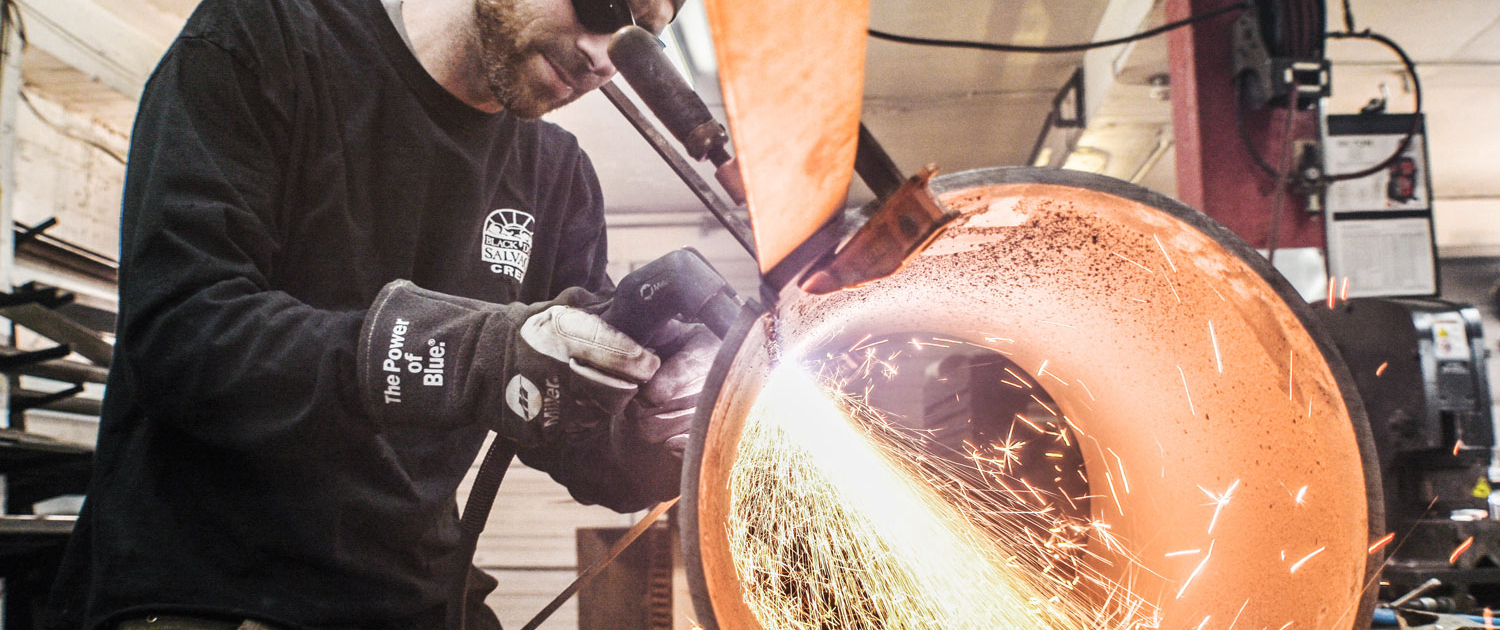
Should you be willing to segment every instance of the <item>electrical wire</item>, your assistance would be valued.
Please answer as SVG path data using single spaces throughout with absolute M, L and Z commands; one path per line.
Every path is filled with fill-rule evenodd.
M 1242 2 L 1192 16 L 1129 36 L 1096 42 L 1064 45 L 1036 46 L 916 37 L 889 33 L 871 28 L 867 31 L 870 37 L 900 43 L 941 47 L 964 48 L 998 52 L 1027 53 L 1061 53 L 1076 52 L 1128 43 L 1152 37 L 1199 22 L 1215 18 L 1233 12 L 1246 10 L 1252 7 L 1252 1 Z
M 1289 99 L 1282 132 L 1283 141 L 1282 154 L 1283 169 L 1275 172 L 1273 178 L 1275 188 L 1267 238 L 1267 259 L 1274 267 L 1274 257 L 1279 245 L 1280 227 L 1288 186 L 1293 178 L 1291 176 L 1295 166 L 1294 148 L 1295 144 L 1294 125 L 1297 117 L 1296 96 L 1298 84 L 1294 77 L 1291 87 L 1293 96 Z
M 1401 47 L 1388 37 L 1367 30 L 1359 32 L 1334 32 L 1326 34 L 1329 39 L 1364 39 L 1377 42 L 1387 47 L 1397 55 L 1411 80 L 1414 103 L 1411 127 L 1390 156 L 1374 165 L 1357 171 L 1322 176 L 1321 180 L 1325 182 L 1342 181 L 1363 178 L 1386 168 L 1401 158 L 1422 126 L 1422 87 L 1416 71 L 1415 63 Z
M 1243 89 L 1243 85 L 1236 81 L 1236 127 L 1242 146 L 1247 152 L 1258 169 L 1278 183 L 1284 183 L 1287 176 L 1271 165 L 1260 153 L 1255 147 L 1248 131 L 1246 115 L 1243 106 L 1243 98 L 1240 93 Z
M 39 120 L 60 134 L 86 144 L 100 151 L 121 164 L 126 164 L 126 157 L 114 149 L 100 142 L 68 128 L 51 120 L 41 113 L 32 101 L 26 90 L 20 90 L 19 94 L 22 101 Z

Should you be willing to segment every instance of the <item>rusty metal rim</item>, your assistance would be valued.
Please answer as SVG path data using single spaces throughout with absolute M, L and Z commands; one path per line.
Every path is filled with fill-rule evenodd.
M 1209 217 L 1170 197 L 1110 177 L 1073 171 L 1028 167 L 1003 167 L 965 171 L 935 178 L 931 185 L 935 195 L 984 186 L 1008 184 L 1050 184 L 1091 190 L 1130 200 L 1160 210 L 1204 233 L 1256 272 L 1284 302 L 1307 331 L 1333 375 L 1349 415 L 1360 458 L 1365 485 L 1369 540 L 1384 535 L 1383 494 L 1374 444 L 1364 407 L 1357 393 L 1352 375 L 1306 302 L 1269 262 L 1237 235 Z M 685 571 L 699 626 L 706 630 L 719 630 L 701 556 L 698 515 L 699 481 L 709 426 L 730 368 L 764 312 L 747 311 L 730 332 L 708 376 L 704 392 L 712 392 L 715 405 L 699 404 L 685 455 L 680 519 Z M 1383 554 L 1372 554 L 1366 561 L 1363 592 L 1351 628 L 1368 628 L 1372 617 Z
M 688 444 L 685 448 L 678 519 L 685 572 L 698 626 L 705 630 L 719 630 L 701 558 L 698 515 L 699 499 L 698 489 L 702 462 L 709 426 L 715 405 L 705 404 L 709 399 L 705 397 L 696 409 Z M 703 391 L 705 395 L 712 393 L 712 399 L 716 402 L 734 359 L 752 330 L 758 325 L 765 311 L 758 309 L 759 303 L 750 302 L 726 336 L 707 377 Z

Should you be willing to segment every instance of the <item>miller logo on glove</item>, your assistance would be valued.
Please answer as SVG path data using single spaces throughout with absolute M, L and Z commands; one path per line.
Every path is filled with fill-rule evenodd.
M 366 316 L 360 341 L 358 371 L 365 404 L 374 418 L 381 423 L 427 422 L 453 425 L 485 418 L 500 435 L 525 446 L 592 429 L 622 411 L 640 387 L 654 375 L 661 363 L 654 354 L 582 307 L 599 304 L 602 299 L 581 289 L 569 289 L 550 302 L 535 304 L 495 304 L 426 290 L 400 279 L 384 287 Z

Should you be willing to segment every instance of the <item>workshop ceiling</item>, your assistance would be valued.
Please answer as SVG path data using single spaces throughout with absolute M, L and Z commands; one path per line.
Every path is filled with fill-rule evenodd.
M 1013 165 L 1026 162 L 1056 93 L 1082 61 L 1082 54 L 1036 55 L 931 48 L 869 40 L 864 119 L 905 172 L 933 162 L 946 172 L 981 166 Z M 1500 159 L 1500 134 L 1489 121 L 1500 107 L 1500 3 L 1484 0 L 1352 0 L 1358 26 L 1384 33 L 1402 44 L 1418 62 L 1426 94 L 1431 144 L 1446 147 L 1433 155 L 1436 190 L 1457 197 L 1500 196 L 1500 180 L 1490 175 Z M 97 89 L 102 86 L 132 97 L 197 0 L 19 0 L 36 48 L 42 48 L 49 27 L 73 31 L 101 61 L 70 75 L 67 64 L 89 66 L 88 56 L 49 50 L 54 55 L 27 60 L 25 76 L 28 86 L 60 101 L 86 107 L 105 98 Z M 1161 22 L 1159 5 L 1139 24 L 1100 24 L 1102 17 L 1122 4 L 1149 4 L 1151 0 L 871 0 L 871 26 L 893 32 L 920 36 L 1032 44 L 1058 44 L 1090 40 L 1103 30 L 1130 32 Z M 1166 70 L 1165 45 L 1160 38 L 1132 47 L 1126 55 L 1113 50 L 1116 83 L 1080 143 L 1110 156 L 1106 174 L 1145 179 L 1146 184 L 1171 192 L 1170 114 L 1168 104 L 1148 98 L 1147 77 Z M 549 117 L 575 133 L 596 164 L 612 214 L 700 212 L 701 205 L 600 94 L 593 94 Z M 1332 112 L 1354 111 L 1385 85 L 1392 93 L 1392 111 L 1407 111 L 1406 85 L 1387 50 L 1368 44 L 1337 42 L 1329 48 L 1336 65 Z M 701 5 L 691 1 L 679 22 L 689 49 L 703 29 Z M 121 129 L 129 129 L 128 109 L 114 104 L 96 115 Z M 698 75 L 698 85 L 722 116 L 712 75 Z M 1330 2 L 1330 26 L 1339 27 L 1342 14 L 1338 0 Z M 868 192 L 857 186 L 851 200 L 867 198 Z

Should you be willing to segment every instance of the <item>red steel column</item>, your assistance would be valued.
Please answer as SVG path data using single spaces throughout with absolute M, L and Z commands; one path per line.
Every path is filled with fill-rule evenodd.
M 1276 238 L 1271 238 L 1277 184 L 1256 165 L 1241 140 L 1237 128 L 1237 106 L 1230 46 L 1230 27 L 1240 13 L 1236 12 L 1174 31 L 1168 35 L 1170 77 L 1177 159 L 1177 186 L 1179 199 L 1216 219 L 1257 248 L 1265 248 L 1274 240 L 1278 248 L 1324 246 L 1322 217 L 1306 213 L 1306 197 L 1294 186 L 1285 186 Z M 1279 170 L 1285 169 L 1286 109 L 1245 111 L 1246 128 L 1253 144 L 1270 165 Z M 1166 0 L 1166 20 L 1170 22 L 1237 3 L 1242 0 Z M 1314 139 L 1319 135 L 1315 112 L 1295 112 L 1291 128 L 1297 138 Z

